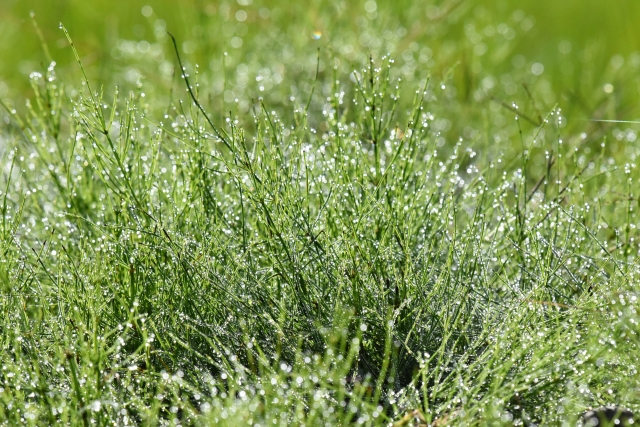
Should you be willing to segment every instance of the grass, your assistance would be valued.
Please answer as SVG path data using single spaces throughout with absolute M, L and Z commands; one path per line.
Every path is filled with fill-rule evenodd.
M 544 70 L 517 51 L 518 31 L 527 15 L 513 14 L 504 28 L 466 3 L 439 9 L 428 29 L 411 22 L 411 6 L 400 16 L 390 5 L 365 3 L 355 24 L 341 14 L 321 50 L 299 41 L 294 32 L 268 26 L 262 33 L 260 9 L 250 7 L 242 25 L 252 30 L 240 47 L 200 68 L 191 59 L 192 48 L 156 25 L 156 42 L 119 40 L 111 52 L 113 61 L 91 66 L 76 38 L 62 30 L 76 65 L 61 71 L 51 62 L 31 74 L 29 102 L 3 100 L 0 251 L 1 325 L 0 421 L 5 425 L 437 425 L 575 425 L 585 410 L 612 403 L 638 412 L 638 281 L 636 126 L 637 102 L 638 54 L 604 60 L 597 48 L 587 47 Z M 562 67 L 574 73 L 569 86 L 554 90 L 567 76 Z M 343 6 L 317 6 L 325 17 Z M 452 37 L 463 24 L 465 36 Z

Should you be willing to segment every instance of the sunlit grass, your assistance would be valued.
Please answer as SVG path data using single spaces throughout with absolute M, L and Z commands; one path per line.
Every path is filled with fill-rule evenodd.
M 463 7 L 439 10 L 433 26 L 409 40 L 404 26 L 388 33 L 369 24 L 384 10 L 372 4 L 356 22 L 363 34 L 336 31 L 328 48 L 301 54 L 286 31 L 242 42 L 242 53 L 222 55 L 202 69 L 189 61 L 191 49 L 178 39 L 174 53 L 165 27 L 157 30 L 155 42 L 119 40 L 106 67 L 109 84 L 99 84 L 69 36 L 78 80 L 61 75 L 53 61 L 31 75 L 32 95 L 27 102 L 3 99 L 0 250 L 1 326 L 0 420 L 6 425 L 398 425 L 574 425 L 585 410 L 613 403 L 637 411 L 638 278 L 636 128 L 627 111 L 634 111 L 632 88 L 640 60 L 615 56 L 606 74 L 596 78 L 586 64 L 581 81 L 594 92 L 554 91 L 541 63 L 528 62 L 513 47 L 525 16 L 516 15 L 503 27 Z M 464 20 L 466 39 L 438 38 Z M 433 36 L 431 46 L 415 41 Z

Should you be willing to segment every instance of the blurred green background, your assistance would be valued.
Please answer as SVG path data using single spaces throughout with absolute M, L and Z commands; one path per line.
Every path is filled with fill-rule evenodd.
M 316 49 L 333 50 L 354 61 L 344 66 L 353 66 L 370 53 L 389 53 L 396 59 L 414 42 L 417 56 L 423 46 L 430 46 L 427 55 L 450 67 L 468 62 L 470 68 L 479 68 L 467 56 L 482 55 L 482 40 L 499 33 L 510 41 L 508 47 L 487 43 L 490 51 L 499 51 L 491 62 L 483 58 L 482 65 L 496 75 L 510 72 L 513 63 L 543 64 L 546 78 L 553 91 L 570 88 L 601 87 L 604 82 L 598 76 L 605 73 L 612 57 L 614 64 L 632 59 L 640 63 L 640 32 L 636 26 L 640 17 L 640 3 L 636 0 L 550 0 L 488 1 L 484 0 L 382 1 L 349 0 L 290 2 L 267 0 L 238 0 L 226 1 L 192 0 L 171 1 L 165 0 L 93 1 L 69 0 L 0 0 L 0 97 L 29 96 L 29 73 L 46 69 L 48 60 L 29 16 L 33 11 L 52 57 L 67 76 L 77 73 L 68 44 L 58 24 L 62 22 L 68 29 L 92 78 L 109 85 L 117 72 L 133 83 L 142 74 L 159 74 L 142 63 L 135 69 L 130 68 L 138 56 L 151 55 L 166 75 L 170 73 L 168 64 L 175 63 L 165 29 L 176 35 L 186 59 L 199 64 L 204 72 L 225 73 L 244 61 L 256 67 L 282 63 L 285 67 L 279 78 L 285 80 L 303 69 L 313 69 Z M 225 93 L 226 82 L 219 79 L 217 93 Z M 289 61 L 290 57 L 305 57 L 300 64 Z M 586 80 L 583 75 L 585 63 L 590 70 Z M 462 39 L 469 45 L 469 49 L 460 48 Z M 435 73 L 445 76 L 447 70 L 443 68 Z M 353 40 L 359 40 L 360 46 L 353 46 Z M 376 33 L 383 42 L 375 40 Z

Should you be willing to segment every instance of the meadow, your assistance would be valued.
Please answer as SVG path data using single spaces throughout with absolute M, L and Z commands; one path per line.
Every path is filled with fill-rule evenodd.
M 471 1 L 314 1 L 288 4 L 272 0 L 156 2 L 67 2 L 8 1 L 0 5 L 0 347 L 0 425 L 159 426 L 389 425 L 394 426 L 576 426 L 586 410 L 612 405 L 640 413 L 638 203 L 640 108 L 640 34 L 634 25 L 640 6 L 634 1 L 499 2 Z

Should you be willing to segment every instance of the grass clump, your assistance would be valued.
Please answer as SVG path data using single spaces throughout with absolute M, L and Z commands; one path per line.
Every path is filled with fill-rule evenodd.
M 557 105 L 542 110 L 527 85 L 522 92 L 531 102 L 530 109 L 496 101 L 483 110 L 476 104 L 501 97 L 488 82 L 460 97 L 453 68 L 444 77 L 428 74 L 401 79 L 415 69 L 399 68 L 390 57 L 362 59 L 355 71 L 343 73 L 338 57 L 320 52 L 305 94 L 299 81 L 290 98 L 247 98 L 233 102 L 227 115 L 206 102 L 208 76 L 181 61 L 168 104 L 156 86 L 132 85 L 96 87 L 83 71 L 77 90 L 58 79 L 53 62 L 44 75 L 32 73 L 33 99 L 21 113 L 4 101 L 2 210 L 0 279 L 2 283 L 0 418 L 7 425 L 368 425 L 575 425 L 584 409 L 611 403 L 637 408 L 637 262 L 634 150 L 627 152 L 627 163 L 606 144 L 622 130 L 571 123 Z

